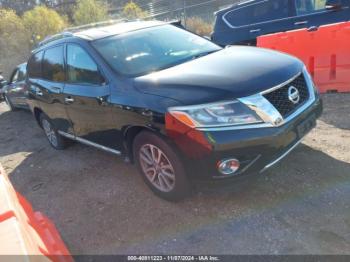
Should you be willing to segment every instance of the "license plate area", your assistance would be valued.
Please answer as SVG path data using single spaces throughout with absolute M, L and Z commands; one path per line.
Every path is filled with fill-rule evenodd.
M 300 140 L 302 138 L 311 131 L 316 125 L 316 116 L 314 115 L 312 115 L 307 118 L 307 119 L 300 123 L 297 127 L 297 133 Z

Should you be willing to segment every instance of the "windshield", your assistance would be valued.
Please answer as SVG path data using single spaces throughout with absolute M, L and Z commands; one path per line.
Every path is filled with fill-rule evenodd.
M 93 45 L 114 70 L 124 75 L 131 76 L 137 76 L 142 75 L 170 67 L 201 56 L 220 50 L 220 47 L 209 41 L 196 35 L 171 25 L 164 25 L 162 26 L 154 27 L 140 30 L 121 35 L 114 36 L 94 41 Z

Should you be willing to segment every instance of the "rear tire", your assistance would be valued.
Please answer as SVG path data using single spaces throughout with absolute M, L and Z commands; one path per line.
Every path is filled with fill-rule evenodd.
M 143 131 L 134 139 L 133 148 L 134 158 L 138 169 L 148 187 L 158 196 L 168 201 L 178 201 L 182 200 L 189 195 L 191 187 L 182 162 L 175 151 L 165 140 L 154 134 L 147 131 Z
M 60 135 L 57 130 L 53 125 L 51 120 L 45 114 L 41 113 L 40 118 L 40 123 L 50 144 L 54 149 L 59 150 L 64 150 L 68 146 L 70 141 L 66 138 Z
M 3 94 L 6 103 L 10 109 L 10 111 L 16 111 L 17 109 L 13 104 L 9 98 L 4 94 L 4 96 Z

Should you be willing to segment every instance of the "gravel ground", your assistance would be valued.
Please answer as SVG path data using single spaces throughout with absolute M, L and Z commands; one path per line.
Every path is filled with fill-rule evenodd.
M 307 136 L 303 144 L 278 165 L 263 175 L 258 175 L 243 182 L 223 187 L 200 186 L 195 189 L 193 196 L 182 202 L 175 204 L 164 201 L 154 196 L 132 166 L 125 164 L 117 157 L 77 143 L 65 151 L 56 151 L 49 146 L 43 133 L 37 125 L 30 113 L 23 111 L 9 112 L 5 103 L 0 103 L 0 161 L 9 175 L 16 189 L 32 203 L 35 209 L 44 213 L 55 223 L 72 254 L 231 254 L 350 254 L 350 94 L 332 94 L 324 96 L 325 110 L 323 117 L 318 121 L 318 127 Z

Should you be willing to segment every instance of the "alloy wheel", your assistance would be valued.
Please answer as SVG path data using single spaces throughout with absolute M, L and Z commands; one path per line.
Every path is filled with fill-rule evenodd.
M 42 120 L 42 125 L 46 135 L 50 143 L 55 147 L 57 147 L 58 146 L 56 133 L 55 132 L 52 127 L 52 125 L 45 119 Z
M 162 150 L 155 146 L 150 144 L 147 144 L 142 146 L 139 152 L 139 156 L 141 167 L 148 180 L 149 180 L 154 187 L 163 192 L 169 192 L 173 190 L 175 186 L 175 172 L 173 167 L 171 163 L 167 157 Z

